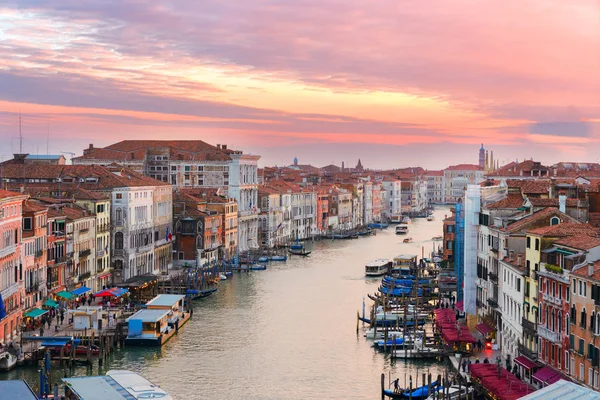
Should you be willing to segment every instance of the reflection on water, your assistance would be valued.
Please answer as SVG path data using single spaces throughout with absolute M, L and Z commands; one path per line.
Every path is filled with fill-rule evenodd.
M 378 231 L 377 236 L 343 241 L 325 240 L 307 244 L 314 252 L 308 257 L 291 257 L 287 263 L 271 263 L 266 271 L 237 274 L 230 280 L 223 283 L 215 295 L 197 302 L 192 320 L 165 347 L 158 349 L 129 348 L 115 352 L 103 369 L 80 367 L 75 369 L 75 375 L 104 373 L 109 369 L 128 369 L 138 372 L 167 390 L 176 399 L 379 399 L 380 373 L 399 378 L 402 385 L 405 374 L 420 375 L 425 372 L 442 373 L 445 365 L 437 362 L 414 362 L 400 361 L 393 363 L 382 354 L 374 351 L 362 335 L 356 336 L 356 313 L 362 306 L 363 296 L 376 291 L 380 280 L 364 278 L 364 265 L 373 258 L 390 257 L 403 253 L 427 254 L 434 248 L 431 238 L 442 234 L 442 221 L 445 214 L 450 214 L 448 208 L 439 208 L 435 214 L 436 220 L 414 219 L 408 235 L 414 239 L 414 243 L 402 243 L 403 236 L 395 236 L 393 226 L 385 231 Z M 36 369 L 21 369 L 0 375 L 0 379 L 24 378 L 35 383 L 37 379 Z

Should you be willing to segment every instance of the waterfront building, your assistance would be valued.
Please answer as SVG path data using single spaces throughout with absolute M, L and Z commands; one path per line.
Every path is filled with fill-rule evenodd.
M 501 327 L 501 340 L 500 347 L 504 356 L 510 356 L 514 358 L 518 353 L 518 346 L 521 342 L 523 334 L 522 322 L 525 286 L 523 277 L 526 272 L 525 265 L 524 254 L 520 253 L 516 254 L 510 250 L 509 256 L 499 261 L 499 275 L 501 294 L 499 307 L 501 320 L 498 326 Z
M 444 197 L 444 190 L 445 186 L 444 181 L 444 171 L 440 170 L 438 171 L 426 171 L 423 175 L 424 180 L 426 181 L 427 187 L 427 198 L 429 204 L 443 204 L 445 200 Z
M 72 267 L 73 258 L 67 256 L 66 235 L 67 218 L 65 213 L 58 207 L 48 206 L 48 248 L 47 277 L 47 287 L 49 295 L 57 293 L 66 289 L 66 272 L 67 264 Z
M 565 351 L 565 370 L 573 380 L 592 389 L 599 390 L 599 384 L 598 378 L 599 370 L 600 344 L 598 340 L 600 333 L 600 261 L 582 263 L 574 267 L 570 275 L 570 286 L 566 287 L 567 292 L 571 290 L 571 318 L 564 323 L 570 323 L 569 342 L 569 352 Z
M 450 208 L 451 215 L 444 218 L 443 223 L 443 260 L 449 264 L 453 264 L 454 260 L 454 246 L 455 242 L 456 220 L 455 208 Z
M 23 299 L 23 306 L 25 310 L 31 308 L 40 306 L 43 300 L 47 295 L 47 286 L 46 282 L 47 276 L 47 258 L 46 254 L 47 244 L 47 228 L 48 212 L 47 208 L 34 200 L 28 199 L 23 202 L 22 215 L 23 213 L 23 221 L 20 268 L 22 268 L 24 293 Z
M 85 209 L 78 206 L 72 203 L 62 205 L 60 212 L 65 215 L 67 223 L 66 226 L 67 245 L 68 251 L 67 256 L 71 258 L 72 262 L 66 264 L 71 278 L 66 281 L 67 288 L 68 292 L 81 287 L 87 287 L 93 290 L 97 290 L 96 279 L 97 273 L 96 264 L 96 216 Z
M 20 284 L 22 280 L 22 272 L 20 262 L 22 249 L 21 249 L 23 226 L 23 203 L 27 197 L 23 194 L 0 189 L 0 294 L 6 314 L 4 318 L 0 318 L 0 344 L 7 345 L 9 341 L 17 335 L 21 324 L 22 316 L 21 302 L 24 294 Z
M 173 210 L 175 239 L 173 249 L 176 255 L 174 262 L 178 266 L 205 267 L 218 260 L 220 255 L 219 250 L 222 245 L 223 234 L 222 229 L 222 217 L 217 211 L 207 209 L 206 202 L 203 197 L 195 197 L 185 190 L 173 192 Z
M 567 373 L 571 372 L 583 378 L 586 372 L 573 360 L 573 354 L 569 357 L 570 342 L 577 324 L 586 329 L 591 308 L 585 306 L 585 300 L 587 296 L 588 286 L 583 284 L 583 280 L 578 280 L 576 288 L 572 282 L 570 276 L 571 271 L 576 270 L 600 259 L 600 238 L 585 234 L 561 238 L 553 242 L 551 247 L 542 250 L 538 282 L 539 321 L 538 326 L 538 360 L 559 371 Z M 580 354 L 585 355 L 587 348 L 579 349 L 579 340 L 577 350 L 582 350 Z
M 444 171 L 443 181 L 445 186 L 444 189 L 444 203 L 455 203 L 463 197 L 468 185 L 479 185 L 484 179 L 484 169 L 478 165 L 468 164 L 458 164 L 460 165 L 449 166 Z
M 372 204 L 371 208 L 372 212 L 372 222 L 382 222 L 381 207 L 381 183 L 377 182 L 372 182 Z M 402 200 L 402 204 L 404 204 L 403 202 Z
M 382 201 L 381 199 L 382 207 L 382 215 L 385 220 L 391 220 L 395 216 L 400 216 L 402 213 L 401 200 L 402 202 L 402 182 L 397 179 L 384 179 L 381 183 L 382 187 L 381 191 Z
M 265 186 L 259 186 L 258 197 L 260 207 L 259 222 L 259 235 L 261 245 L 271 248 L 279 244 L 284 244 L 285 242 L 282 234 L 283 230 L 283 213 L 281 209 L 281 196 L 278 191 Z
M 352 229 L 352 193 L 345 189 L 333 186 L 330 190 L 331 195 L 330 208 L 330 215 L 337 215 L 337 224 L 330 224 L 333 230 L 338 230 L 342 231 Z
M 293 183 L 278 180 L 269 182 L 268 186 L 273 189 L 279 192 L 281 196 L 281 200 L 284 228 L 281 239 L 285 240 L 287 235 L 285 229 L 286 220 L 290 221 L 290 236 L 291 240 L 301 239 L 307 239 L 316 233 L 316 220 L 317 194 L 311 187 L 303 188 Z M 286 192 L 290 197 L 285 196 Z M 289 214 L 285 213 L 289 210 Z
M 365 181 L 363 185 L 363 221 L 362 223 L 365 227 L 374 222 L 373 213 L 373 183 L 369 181 Z
M 316 233 L 321 235 L 328 233 L 329 221 L 329 196 L 326 189 L 320 187 L 315 188 L 317 194 L 316 219 L 317 220 L 316 225 L 317 232 Z

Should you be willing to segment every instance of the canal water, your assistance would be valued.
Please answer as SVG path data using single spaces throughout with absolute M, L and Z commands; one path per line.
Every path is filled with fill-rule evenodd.
M 373 350 L 363 336 L 363 329 L 356 335 L 357 314 L 367 293 L 375 293 L 380 279 L 364 278 L 364 264 L 376 258 L 392 258 L 399 254 L 429 255 L 433 248 L 432 237 L 442 235 L 442 221 L 445 214 L 450 215 L 449 208 L 443 207 L 435 210 L 435 221 L 413 219 L 407 236 L 395 236 L 393 225 L 374 236 L 350 240 L 324 240 L 306 243 L 313 252 L 308 258 L 293 257 L 285 263 L 271 263 L 266 271 L 234 274 L 233 278 L 222 283 L 217 294 L 196 303 L 192 320 L 173 339 L 160 349 L 126 348 L 115 353 L 101 371 L 96 367 L 79 367 L 74 370 L 74 375 L 103 374 L 109 369 L 128 369 L 138 372 L 166 390 L 177 400 L 202 399 L 245 399 L 250 400 L 283 399 L 380 399 L 380 373 L 399 379 L 402 387 L 409 375 L 418 376 L 421 383 L 421 373 L 443 374 L 447 364 L 433 361 L 424 362 L 394 361 Z M 36 369 L 21 368 L 0 375 L 0 379 L 25 379 L 35 387 L 38 379 Z M 402 242 L 405 237 L 413 237 L 413 243 L 406 244 Z M 366 298 L 368 312 L 370 300 Z

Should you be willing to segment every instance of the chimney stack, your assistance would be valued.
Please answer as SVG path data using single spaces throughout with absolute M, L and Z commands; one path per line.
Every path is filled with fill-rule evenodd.
M 588 262 L 588 276 L 593 276 L 594 272 L 594 263 L 592 262 Z
M 221 148 L 223 149 L 221 150 L 227 150 L 227 145 L 225 144 L 223 144 Z
M 217 149 L 221 149 L 221 145 L 220 144 L 216 144 Z
M 89 149 L 93 149 L 94 147 L 93 143 L 90 143 L 89 145 Z

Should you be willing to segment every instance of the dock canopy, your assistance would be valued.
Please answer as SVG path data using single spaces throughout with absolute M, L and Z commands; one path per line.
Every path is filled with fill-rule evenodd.
M 519 356 L 514 359 L 515 363 L 521 366 L 526 369 L 530 370 L 538 366 L 534 362 L 528 358 L 524 356 Z
M 600 399 L 600 394 L 592 389 L 580 385 L 575 383 L 564 380 L 560 380 L 553 384 L 521 398 L 520 400 L 543 400 L 550 399 L 573 400 L 596 400 Z
M 76 289 L 71 292 L 74 296 L 78 296 L 88 292 L 92 290 L 86 286 L 82 286 L 82 287 Z
M 479 323 L 481 324 L 477 324 L 475 328 L 483 335 L 486 336 L 495 330 L 488 325 L 489 324 L 483 323 Z
M 35 393 L 30 387 L 24 380 L 9 380 L 5 381 L 0 381 L 0 392 L 8 399 L 33 400 L 38 400 L 38 397 Z
M 59 304 L 54 300 L 52 299 L 47 299 L 43 304 L 43 306 L 47 307 L 58 308 Z
M 88 400 L 98 400 L 102 399 L 121 400 L 136 400 L 136 398 L 110 376 L 93 376 L 89 377 L 80 377 L 64 378 L 62 379 L 68 390 L 76 396 L 75 399 Z
M 73 294 L 69 292 L 65 291 L 61 291 L 56 294 L 56 296 L 66 300 L 69 300 L 73 298 Z
M 23 315 L 24 317 L 35 318 L 39 317 L 42 315 L 47 313 L 49 311 L 37 308 L 33 308 L 35 309 L 30 310 L 24 314 Z

